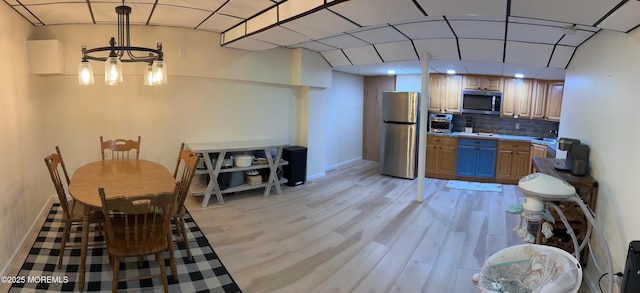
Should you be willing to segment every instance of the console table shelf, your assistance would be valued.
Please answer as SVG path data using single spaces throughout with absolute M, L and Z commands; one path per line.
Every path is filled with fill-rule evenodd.
M 223 193 L 229 193 L 261 188 L 265 188 L 264 197 L 268 197 L 270 193 L 271 188 L 275 187 L 278 194 L 282 193 L 280 184 L 286 182 L 286 179 L 278 180 L 276 173 L 279 166 L 288 164 L 286 160 L 281 160 L 282 149 L 289 144 L 276 141 L 264 140 L 257 141 L 218 142 L 198 143 L 186 143 L 187 148 L 195 152 L 202 154 L 206 169 L 197 170 L 195 174 L 209 174 L 209 181 L 205 192 L 193 192 L 193 196 L 204 195 L 202 207 L 208 206 L 211 195 L 215 193 L 219 204 L 224 204 Z M 244 184 L 222 190 L 221 191 L 217 180 L 219 173 L 238 172 L 250 170 L 264 169 L 269 167 L 270 171 L 269 177 L 266 182 L 254 185 Z M 256 164 L 246 167 L 240 167 L 222 168 L 223 159 L 218 159 L 215 166 L 211 163 L 211 158 L 217 155 L 217 158 L 224 158 L 227 153 L 231 153 L 257 150 L 264 151 L 267 160 L 267 164 Z M 275 149 L 276 153 L 275 157 L 271 157 L 271 150 Z

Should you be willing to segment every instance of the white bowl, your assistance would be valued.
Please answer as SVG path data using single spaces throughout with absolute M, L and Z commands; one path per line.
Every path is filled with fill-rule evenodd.
M 253 157 L 249 155 L 236 155 L 234 158 L 234 165 L 237 167 L 248 167 L 252 165 L 252 163 Z

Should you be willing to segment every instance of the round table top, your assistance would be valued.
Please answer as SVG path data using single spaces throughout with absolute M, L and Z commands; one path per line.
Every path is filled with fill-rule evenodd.
M 165 192 L 173 192 L 175 187 L 176 182 L 171 173 L 162 164 L 144 160 L 104 160 L 90 163 L 82 166 L 75 171 L 72 177 L 69 187 L 69 192 L 74 199 L 84 204 L 94 207 L 102 207 L 98 191 L 98 187 L 103 187 L 107 197 L 144 195 L 147 194 L 157 194 Z

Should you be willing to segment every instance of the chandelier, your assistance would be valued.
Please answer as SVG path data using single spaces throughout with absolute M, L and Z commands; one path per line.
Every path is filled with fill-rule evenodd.
M 144 73 L 144 85 L 150 85 L 163 84 L 167 83 L 167 76 L 166 65 L 163 60 L 162 43 L 158 42 L 156 49 L 131 46 L 129 16 L 131 12 L 131 7 L 124 5 L 124 0 L 121 6 L 117 6 L 115 10 L 118 16 L 118 38 L 117 43 L 114 37 L 111 37 L 108 47 L 101 47 L 88 49 L 83 44 L 82 49 L 82 60 L 78 70 L 79 85 L 87 85 L 94 84 L 93 69 L 88 60 L 105 61 L 105 84 L 110 85 L 117 85 L 123 82 L 122 62 L 143 62 L 147 63 Z M 98 52 L 109 52 L 108 57 L 100 57 L 91 55 Z M 140 53 L 146 53 L 146 55 L 138 56 L 134 55 L 134 52 Z

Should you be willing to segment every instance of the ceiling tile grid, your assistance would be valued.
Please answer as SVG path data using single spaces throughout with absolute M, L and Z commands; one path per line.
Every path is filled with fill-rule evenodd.
M 403 41 L 399 42 L 383 43 L 374 46 L 384 62 L 406 61 L 411 60 L 419 60 L 418 54 L 417 54 L 411 41 Z
M 167 1 L 147 0 L 129 0 L 123 4 L 132 7 L 131 24 L 176 27 L 221 33 L 221 44 L 226 47 L 251 51 L 267 50 L 275 47 L 304 48 L 318 52 L 334 67 L 365 75 L 369 72 L 381 72 L 382 65 L 404 66 L 396 72 L 410 72 L 420 67 L 420 52 L 429 52 L 433 69 L 458 68 L 460 73 L 497 74 L 514 71 L 519 67 L 524 72 L 552 78 L 563 74 L 577 48 L 602 29 L 626 33 L 640 25 L 640 1 L 602 0 L 407 0 L 182 0 Z M 115 9 L 123 1 L 113 0 L 3 0 L 34 26 L 67 24 L 114 24 L 118 21 Z

